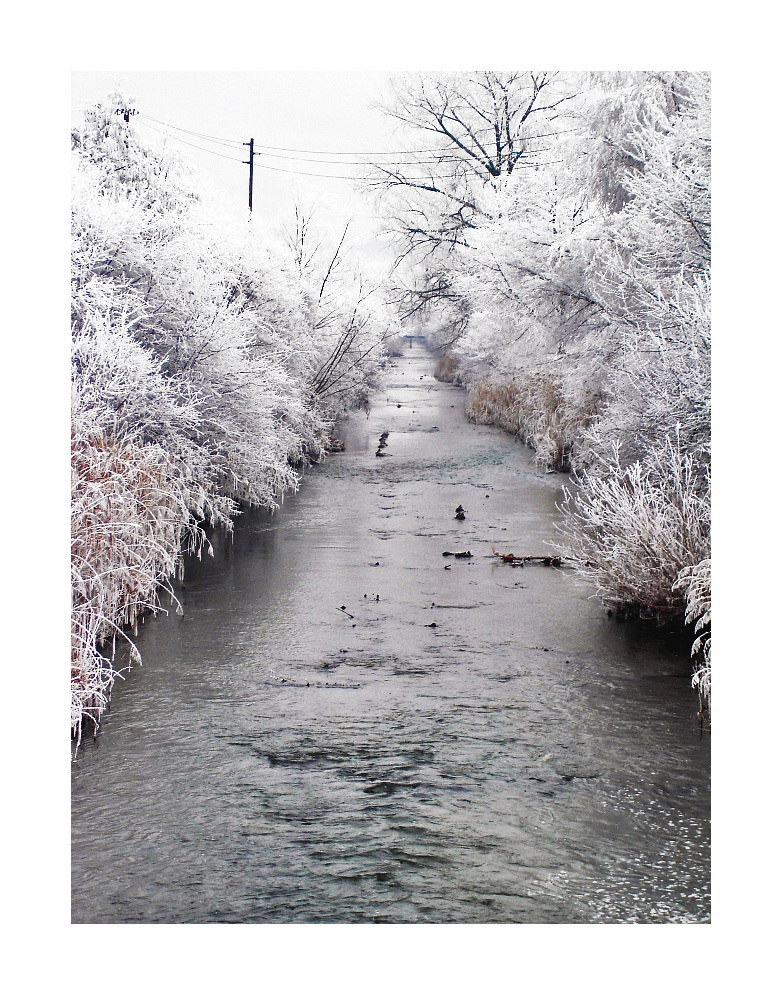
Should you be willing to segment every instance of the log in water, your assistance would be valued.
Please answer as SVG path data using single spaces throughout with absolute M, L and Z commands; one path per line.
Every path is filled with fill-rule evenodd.
M 433 380 L 431 359 L 416 345 L 399 361 L 369 415 L 355 415 L 343 428 L 344 452 L 307 471 L 301 490 L 276 513 L 241 516 L 233 539 L 214 537 L 216 559 L 189 562 L 180 597 L 185 615 L 149 620 L 137 640 L 145 663 L 118 684 L 97 744 L 84 742 L 73 768 L 72 918 L 76 922 L 475 923 L 704 922 L 710 919 L 710 742 L 700 733 L 686 647 L 609 617 L 569 570 L 534 563 L 517 570 L 493 554 L 548 555 L 562 479 L 534 468 L 528 451 L 503 432 L 464 421 L 464 392 Z

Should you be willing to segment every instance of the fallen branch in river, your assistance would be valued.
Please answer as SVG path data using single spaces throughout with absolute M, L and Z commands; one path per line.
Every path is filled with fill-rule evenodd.
M 499 553 L 492 544 L 492 552 L 495 557 L 499 558 L 502 562 L 522 566 L 528 562 L 538 562 L 545 566 L 559 567 L 566 558 L 558 555 L 525 555 L 519 556 L 512 553 Z
M 473 554 L 469 551 L 444 551 L 442 555 L 445 557 L 452 556 L 456 558 L 472 558 Z

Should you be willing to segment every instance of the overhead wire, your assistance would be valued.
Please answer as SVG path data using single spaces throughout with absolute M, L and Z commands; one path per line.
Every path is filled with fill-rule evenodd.
M 344 162 L 338 160 L 318 159 L 299 159 L 295 156 L 277 155 L 253 150 L 255 155 L 309 163 L 313 165 L 331 165 L 374 166 L 389 172 L 399 171 L 402 167 L 417 166 L 433 166 L 441 164 L 438 160 L 420 161 L 411 161 L 398 163 L 382 162 L 375 163 L 362 161 Z M 311 177 L 357 181 L 365 178 L 357 175 L 348 176 L 341 174 L 312 172 L 299 169 L 289 169 L 260 162 L 254 163 L 258 168 L 295 175 L 302 175 Z M 239 163 L 247 164 L 246 160 L 240 159 L 191 142 L 177 135 L 169 134 L 170 138 L 194 149 Z M 180 131 L 184 133 L 225 144 L 230 140 L 219 139 L 162 122 L 142 112 L 141 116 L 156 122 L 163 127 Z M 564 160 L 559 159 L 552 162 L 515 162 L 514 168 L 534 168 L 558 164 Z M 450 161 L 462 167 L 475 164 L 469 161 L 455 156 Z M 144 125 L 157 133 L 165 136 L 166 132 L 143 120 Z M 451 173 L 452 178 L 460 174 L 460 169 Z M 246 145 L 250 143 L 237 143 L 237 145 Z M 529 153 L 536 156 L 539 151 Z M 448 153 L 453 153 L 453 149 L 448 149 Z M 267 148 L 272 146 L 261 146 Z
M 368 157 L 381 156 L 398 157 L 410 155 L 436 155 L 453 153 L 454 146 L 414 150 L 358 151 L 332 151 L 278 147 L 255 142 L 254 149 L 272 150 L 256 153 L 260 155 L 265 155 L 272 158 L 295 159 L 295 156 L 275 155 L 274 152 L 294 153 L 317 156 L 355 156 Z M 209 135 L 164 122 L 144 112 L 140 112 L 141 116 L 163 126 L 189 135 L 229 146 L 247 146 L 247 142 Z M 571 128 L 569 131 L 552 132 L 535 135 L 521 136 L 519 141 L 535 141 L 542 138 L 559 136 L 577 130 Z M 317 159 L 311 160 L 301 160 L 314 163 L 321 162 L 342 165 L 342 160 Z M 364 159 L 349 164 L 353 165 L 365 165 Z M 477 133 L 490 131 L 490 129 L 480 129 Z
M 362 179 L 358 176 L 348 176 L 329 173 L 317 173 L 298 170 L 286 169 L 282 167 L 277 167 L 262 163 L 255 163 L 255 167 L 295 175 L 303 175 L 321 178 L 353 180 Z M 247 161 L 201 146 L 183 139 L 176 135 L 168 135 L 171 139 L 203 152 L 221 157 L 242 164 L 247 164 Z M 165 132 L 145 122 L 141 122 L 158 134 L 165 136 Z
M 144 112 L 140 112 L 140 116 L 155 122 L 160 125 L 198 137 L 231 146 L 236 145 L 242 145 L 247 144 L 238 140 L 229 139 L 213 136 L 183 128 L 160 120 Z
M 255 147 L 277 152 L 296 153 L 319 156 L 326 155 L 351 156 L 391 156 L 429 154 L 436 154 L 440 152 L 449 152 L 450 148 L 434 149 L 402 150 L 372 151 L 334 151 L 290 148 L 273 146 L 262 143 L 255 143 Z M 232 139 L 208 135 L 167 123 L 153 117 L 141 111 L 140 115 L 161 125 L 198 137 L 229 145 L 245 145 L 248 143 Z
M 171 135 L 170 137 L 175 140 L 191 147 L 207 153 L 225 158 L 242 164 L 243 160 L 204 147 L 185 140 L 175 135 Z M 145 126 L 165 137 L 165 132 L 147 123 L 142 121 Z

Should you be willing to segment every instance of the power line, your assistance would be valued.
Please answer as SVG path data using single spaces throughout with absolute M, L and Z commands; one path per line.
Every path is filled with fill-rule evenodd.
M 360 176 L 349 176 L 326 173 L 318 173 L 310 172 L 294 169 L 286 169 L 282 167 L 275 167 L 261 163 L 257 163 L 258 167 L 263 169 L 286 173 L 293 175 L 300 175 L 311 176 L 321 178 L 329 178 L 351 180 L 359 180 L 364 178 Z M 261 154 L 256 152 L 256 155 Z
M 256 156 L 266 155 L 276 158 L 290 159 L 318 165 L 322 164 L 351 165 L 374 167 L 392 174 L 410 166 L 422 166 L 429 167 L 438 165 L 437 161 L 390 163 L 352 162 L 342 162 L 334 160 L 299 160 L 295 157 L 273 155 L 256 151 L 251 147 L 250 162 L 204 147 L 172 134 L 168 136 L 173 140 L 200 151 L 236 162 L 251 166 Z M 292 175 L 345 180 L 355 182 L 366 179 L 364 175 L 350 175 L 316 172 L 297 169 L 289 169 L 258 162 L 258 168 Z M 513 168 L 538 168 L 559 164 L 565 160 L 560 159 L 549 162 L 516 162 Z M 453 157 L 450 161 L 462 167 L 477 168 L 478 163 L 469 159 Z M 456 178 L 463 171 L 459 169 L 447 174 L 441 174 L 436 178 L 441 179 Z M 145 126 L 166 138 L 165 132 L 143 120 Z M 198 133 L 179 128 L 175 129 L 200 137 L 208 138 Z M 158 121 L 165 128 L 175 127 Z M 143 117 L 156 120 L 141 112 Z M 238 144 L 247 146 L 252 144 L 245 142 Z M 212 138 L 211 140 L 222 142 L 224 140 Z M 434 176 L 434 171 L 430 169 L 429 174 Z M 250 205 L 252 201 L 252 193 L 250 193 Z M 533 155 L 541 153 L 534 151 Z M 415 179 L 424 177 L 411 177 Z
M 170 136 L 174 140 L 201 151 L 237 162 L 242 162 L 242 160 L 204 147 L 185 140 L 175 135 Z M 166 137 L 164 132 L 150 124 L 142 122 L 149 128 L 155 132 Z
M 186 133 L 191 135 L 223 144 L 233 146 L 241 146 L 247 144 L 237 140 L 222 138 L 201 133 L 163 122 L 144 112 L 140 112 L 141 116 L 169 128 Z
M 320 156 L 327 155 L 350 156 L 394 156 L 420 154 L 434 154 L 450 151 L 450 148 L 436 149 L 404 150 L 376 152 L 368 151 L 335 151 L 300 149 L 262 145 L 257 146 L 266 150 L 282 152 L 290 152 Z M 232 146 L 239 146 L 245 144 L 237 140 L 208 135 L 187 129 L 159 120 L 144 112 L 140 112 L 143 117 L 169 128 L 201 138 Z M 288 156 L 279 156 L 284 159 Z
M 358 176 L 347 176 L 328 173 L 316 173 L 271 166 L 261 163 L 257 163 L 258 168 L 297 175 L 304 175 L 322 178 L 328 178 L 356 180 L 363 178 Z M 169 135 L 171 139 L 203 152 L 221 157 L 238 163 L 247 164 L 247 161 L 215 151 L 193 143 L 174 135 Z M 144 123 L 156 133 L 166 137 L 164 132 L 154 126 Z M 261 155 L 256 150 L 254 156 Z M 248 143 L 241 143 L 248 146 Z
M 453 153 L 453 146 L 431 149 L 375 151 L 334 151 L 288 148 L 259 144 L 257 149 L 272 150 L 265 152 L 258 152 L 259 155 L 266 155 L 276 158 L 291 158 L 287 156 L 274 156 L 272 152 L 298 153 L 307 155 L 322 156 L 334 155 L 341 156 L 359 156 L 364 157 L 379 156 L 436 155 L 443 153 Z M 140 111 L 142 116 L 159 124 L 190 135 L 229 146 L 240 146 L 248 144 L 237 140 L 209 135 L 164 122 Z M 518 142 L 533 141 L 548 137 L 557 137 L 561 135 L 576 132 L 576 128 L 567 131 L 544 133 L 539 135 L 517 136 Z M 493 129 L 480 129 L 479 133 L 493 133 Z M 327 162 L 331 160 L 301 160 L 315 162 L 320 161 Z M 363 161 L 351 164 L 364 165 Z M 340 159 L 333 164 L 342 164 Z
M 302 159 L 296 156 L 280 155 L 268 152 L 260 152 L 256 150 L 254 153 L 257 157 L 262 155 L 271 158 L 276 158 L 314 164 L 312 165 L 329 164 L 344 166 L 354 165 L 359 166 L 372 165 L 367 161 L 348 161 L 321 159 Z M 169 125 L 163 122 L 159 122 L 164 128 L 174 128 L 178 131 L 208 140 L 216 141 L 224 145 L 228 144 L 227 140 L 213 138 L 209 139 L 206 135 Z M 233 158 L 223 153 L 219 153 L 215 151 L 193 143 L 172 134 L 171 138 L 182 143 L 209 153 L 222 156 L 226 158 Z M 279 167 L 266 166 L 262 168 L 291 172 L 302 172 L 298 170 L 285 170 Z M 145 125 L 160 134 L 165 134 L 159 129 L 143 120 Z M 431 162 L 415 163 L 411 162 L 406 165 L 422 164 L 428 166 Z M 321 175 L 312 173 L 306 173 L 303 175 Z M 142 115 L 156 121 L 148 115 Z M 238 145 L 247 145 L 246 141 Z M 260 148 L 271 148 L 266 145 Z M 322 174 L 331 176 L 332 174 Z
M 400 156 L 418 154 L 434 154 L 451 151 L 449 148 L 437 149 L 374 151 L 336 151 L 301 149 L 263 145 L 259 144 L 258 148 L 281 152 L 289 152 L 321 156 L 326 155 L 349 156 Z M 195 136 L 228 145 L 235 145 L 239 146 L 245 144 L 237 140 L 208 135 L 187 129 L 159 120 L 144 112 L 140 112 L 142 116 L 163 126 Z
M 283 156 L 271 156 L 277 158 L 308 163 L 315 165 L 324 164 L 368 166 L 391 171 L 394 166 L 403 167 L 418 165 L 430 167 L 439 164 L 435 161 L 392 163 L 350 162 L 345 163 L 333 160 L 300 160 L 295 157 Z M 359 179 L 364 178 L 359 176 L 340 176 L 329 173 L 315 173 L 258 163 L 259 168 L 282 172 L 313 176 L 321 176 L 326 178 Z M 195 149 L 238 162 L 243 161 L 230 156 L 226 155 L 193 143 L 174 135 L 169 135 L 172 139 Z M 564 160 L 556 160 L 548 163 L 530 162 L 514 164 L 514 168 L 533 168 L 556 164 Z M 475 166 L 476 162 L 469 159 L 452 156 L 450 162 L 461 165 Z M 143 122 L 158 134 L 165 135 L 159 129 Z M 258 156 L 269 154 L 255 151 L 253 155 Z M 459 171 L 454 171 L 451 175 L 459 175 Z M 529 154 L 540 154 L 538 151 Z M 246 146 L 249 143 L 240 143 Z

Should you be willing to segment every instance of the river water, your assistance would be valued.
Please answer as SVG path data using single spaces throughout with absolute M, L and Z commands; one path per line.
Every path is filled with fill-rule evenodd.
M 534 467 L 529 451 L 500 430 L 466 423 L 462 390 L 433 380 L 431 357 L 414 345 L 391 372 L 369 415 L 356 414 L 341 429 L 346 451 L 307 471 L 301 488 L 278 512 L 241 515 L 233 538 L 214 536 L 215 558 L 189 562 L 178 594 L 185 614 L 148 620 L 138 638 L 144 662 L 117 685 L 97 742 L 85 741 L 72 767 L 72 919 L 84 923 L 509 923 L 708 922 L 710 917 L 710 741 L 699 730 L 686 647 L 609 617 L 567 568 L 504 565 L 491 552 L 548 553 L 563 479 Z M 389 433 L 384 457 L 374 455 L 383 431 Z M 472 558 L 443 557 L 443 551 L 468 551 Z

